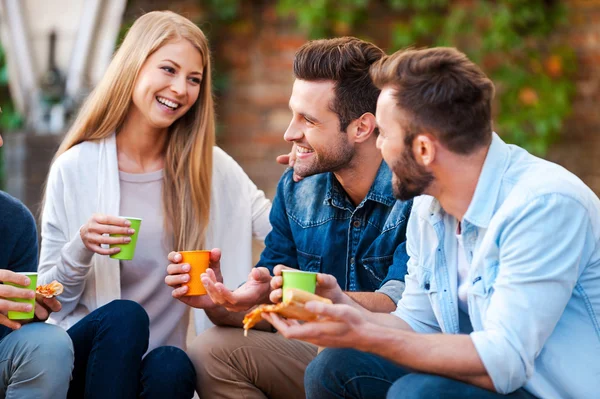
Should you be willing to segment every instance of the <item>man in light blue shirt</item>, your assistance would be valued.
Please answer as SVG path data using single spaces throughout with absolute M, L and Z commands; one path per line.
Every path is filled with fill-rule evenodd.
M 305 384 L 308 398 L 379 397 L 387 390 L 387 398 L 416 398 L 433 397 L 590 398 L 600 396 L 600 200 L 588 187 L 566 169 L 533 156 L 517 146 L 507 145 L 492 131 L 491 104 L 494 92 L 493 84 L 464 54 L 449 48 L 401 51 L 380 61 L 370 70 L 376 85 L 382 89 L 377 105 L 378 145 L 394 173 L 393 185 L 396 198 L 406 199 L 421 195 L 414 202 L 407 233 L 408 271 L 404 293 L 393 315 L 371 313 L 344 299 L 332 276 L 321 276 L 321 291 L 337 304 L 310 303 L 306 307 L 327 319 L 302 325 L 273 316 L 266 316 L 285 337 L 306 340 L 322 346 L 359 349 L 325 349 L 306 371 Z

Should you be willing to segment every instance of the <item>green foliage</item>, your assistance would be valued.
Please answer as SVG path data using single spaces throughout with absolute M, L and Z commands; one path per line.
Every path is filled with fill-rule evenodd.
M 391 51 L 407 47 L 438 46 L 454 46 L 465 52 L 472 60 L 480 65 L 495 83 L 497 89 L 495 127 L 505 140 L 519 145 L 538 155 L 544 155 L 561 130 L 563 122 L 570 112 L 574 86 L 573 79 L 575 60 L 573 50 L 547 40 L 555 30 L 567 21 L 566 7 L 559 0 L 474 0 L 469 2 L 444 0 L 305 0 L 277 0 L 278 10 L 284 16 L 292 15 L 297 18 L 299 26 L 313 38 L 336 36 L 365 29 L 368 13 L 382 3 L 392 11 L 393 21 L 380 21 L 376 27 L 390 31 Z
M 22 126 L 23 120 L 22 116 L 16 111 L 10 97 L 10 94 L 8 88 L 8 70 L 4 50 L 0 45 L 0 107 L 3 111 L 0 115 L 0 131 L 15 130 Z
M 8 88 L 8 74 L 4 49 L 0 46 L 0 108 L 2 109 L 2 113 L 0 113 L 0 134 L 5 135 L 7 131 L 18 129 L 23 125 L 23 118 L 15 109 L 10 97 L 10 94 Z M 0 189 L 4 188 L 5 175 L 3 149 L 0 147 Z
M 207 2 L 209 9 L 219 21 L 225 22 L 229 22 L 235 19 L 238 15 L 241 4 L 240 5 L 240 0 L 208 0 Z

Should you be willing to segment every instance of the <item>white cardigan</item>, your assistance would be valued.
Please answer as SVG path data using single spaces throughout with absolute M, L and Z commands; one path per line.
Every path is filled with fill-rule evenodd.
M 118 215 L 120 207 L 120 189 L 115 134 L 108 138 L 97 142 L 84 142 L 75 146 L 60 156 L 51 166 L 42 218 L 42 237 L 39 270 L 39 284 L 45 284 L 55 280 L 61 282 L 65 289 L 60 299 L 64 309 L 51 315 L 50 321 L 67 329 L 93 310 L 121 297 L 119 260 L 93 253 L 84 246 L 79 233 L 80 228 L 95 213 Z M 270 203 L 234 160 L 218 147 L 214 147 L 210 219 L 205 248 L 220 248 L 222 252 L 221 266 L 225 284 L 233 289 L 246 280 L 252 265 L 252 236 L 263 240 L 271 229 L 269 221 Z M 195 315 L 197 334 L 212 325 L 202 310 L 196 310 Z M 164 259 L 165 273 L 168 260 Z

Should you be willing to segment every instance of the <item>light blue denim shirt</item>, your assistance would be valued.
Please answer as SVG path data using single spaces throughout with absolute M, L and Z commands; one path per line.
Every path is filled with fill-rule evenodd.
M 472 332 L 460 328 L 457 302 L 456 219 L 444 211 L 436 199 L 427 195 L 415 199 L 407 230 L 408 272 L 405 291 L 394 314 L 406 321 L 415 331 L 423 333 L 470 333 L 474 345 L 498 392 L 507 393 L 523 387 L 538 398 L 600 398 L 600 202 L 595 194 L 575 176 L 562 167 L 535 157 L 518 147 L 505 144 L 495 133 L 472 200 L 461 224 L 465 252 L 470 263 L 468 305 Z

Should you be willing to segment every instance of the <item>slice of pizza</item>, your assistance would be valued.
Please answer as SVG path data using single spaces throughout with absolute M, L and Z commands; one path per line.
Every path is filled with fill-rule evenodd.
M 36 289 L 36 293 L 40 294 L 46 298 L 51 298 L 58 295 L 62 294 L 64 288 L 63 285 L 55 280 L 48 284 L 39 286 Z
M 303 306 L 310 301 L 318 301 L 330 304 L 333 303 L 329 299 L 304 291 L 297 289 L 291 288 L 286 290 L 286 300 L 278 304 L 268 305 L 266 304 L 257 306 L 245 316 L 243 321 L 244 335 L 247 336 L 248 330 L 256 325 L 262 318 L 262 313 L 275 313 L 289 319 L 293 319 L 305 321 L 310 321 L 315 320 L 318 316 L 308 310 Z

